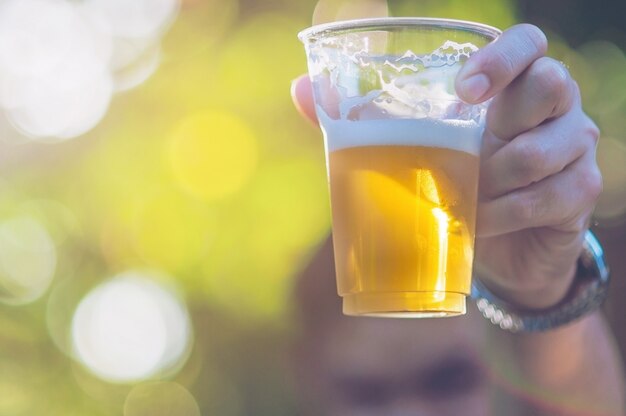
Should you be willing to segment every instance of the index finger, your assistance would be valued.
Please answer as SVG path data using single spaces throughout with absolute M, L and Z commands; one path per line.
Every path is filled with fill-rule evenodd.
M 531 64 L 546 53 L 547 47 L 547 39 L 544 33 L 534 25 L 526 24 L 521 24 L 512 27 L 504 32 L 493 42 L 477 52 L 466 62 L 457 75 L 455 87 L 460 98 L 469 103 L 473 104 L 483 102 L 494 96 L 507 86 Z

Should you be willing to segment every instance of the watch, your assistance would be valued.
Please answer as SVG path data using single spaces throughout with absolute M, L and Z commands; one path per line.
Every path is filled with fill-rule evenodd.
M 582 253 L 578 260 L 577 269 L 572 286 L 565 299 L 555 306 L 543 310 L 531 311 L 519 309 L 493 294 L 480 280 L 478 276 L 473 277 L 471 296 L 475 301 L 478 308 L 484 317 L 504 330 L 512 332 L 537 332 L 550 330 L 565 325 L 586 315 L 599 308 L 608 295 L 609 271 L 604 258 L 603 250 L 595 236 L 589 230 L 585 233 Z

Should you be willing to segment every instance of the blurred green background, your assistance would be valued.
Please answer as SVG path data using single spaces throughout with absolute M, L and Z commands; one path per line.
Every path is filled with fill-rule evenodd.
M 626 345 L 626 308 L 618 298 L 625 288 L 626 227 L 626 29 L 618 0 L 597 6 L 590 1 L 438 0 L 338 0 L 190 0 L 84 1 L 0 0 L 0 354 L 0 415 L 285 415 L 297 413 L 289 373 L 289 339 L 294 327 L 290 293 L 296 276 L 330 231 L 323 148 L 320 132 L 297 115 L 289 96 L 290 81 L 306 70 L 305 54 L 295 34 L 313 22 L 382 15 L 447 17 L 473 20 L 504 28 L 522 20 L 540 25 L 549 34 L 551 55 L 564 62 L 581 85 L 586 110 L 599 124 L 603 133 L 598 155 L 606 186 L 596 213 L 596 229 L 607 250 L 615 279 L 607 311 L 622 346 Z M 44 21 L 42 7 L 55 7 Z

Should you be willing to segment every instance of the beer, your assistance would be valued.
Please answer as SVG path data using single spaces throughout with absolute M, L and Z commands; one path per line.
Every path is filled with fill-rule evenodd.
M 344 313 L 353 315 L 406 316 L 442 316 L 464 313 L 465 296 L 470 292 L 479 158 L 480 132 L 474 123 L 451 123 L 429 120 L 379 120 L 355 122 L 348 126 L 343 122 L 334 122 L 335 128 L 327 129 L 328 156 L 336 267 L 339 294 L 344 297 Z M 326 119 L 326 126 L 334 124 Z

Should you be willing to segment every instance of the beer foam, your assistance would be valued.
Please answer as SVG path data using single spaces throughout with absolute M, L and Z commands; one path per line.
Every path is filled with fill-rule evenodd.
M 309 64 L 316 101 L 316 110 L 325 136 L 327 148 L 330 152 L 344 148 L 375 145 L 422 146 L 445 148 L 461 151 L 474 155 L 479 155 L 487 104 L 472 105 L 459 100 L 455 90 L 455 79 L 462 65 L 479 48 L 471 43 L 459 43 L 448 40 L 430 53 L 420 54 L 408 49 L 401 55 L 376 54 L 368 43 L 367 37 L 345 35 L 328 37 L 309 45 Z
M 324 135 L 328 152 L 340 150 L 345 148 L 380 145 L 413 146 L 422 146 L 444 148 L 465 152 L 474 155 L 479 156 L 482 141 L 483 125 L 473 120 L 435 119 L 431 118 L 407 119 L 333 120 L 322 109 L 318 107 L 317 112 Z

